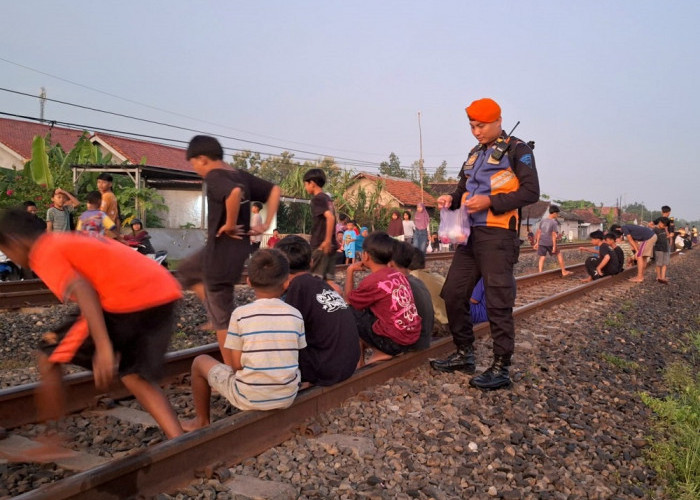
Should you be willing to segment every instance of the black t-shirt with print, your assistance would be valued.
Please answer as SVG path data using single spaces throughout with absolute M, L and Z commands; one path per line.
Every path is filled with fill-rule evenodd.
M 240 260 L 244 260 L 248 257 L 250 243 L 248 235 L 241 240 L 224 235 L 217 238 L 216 233 L 226 220 L 226 200 L 235 187 L 240 187 L 242 192 L 237 224 L 242 225 L 245 232 L 250 230 L 250 210 L 252 201 L 266 202 L 274 185 L 249 173 L 242 170 L 229 168 L 218 168 L 210 171 L 205 177 L 208 214 L 208 222 L 207 239 L 204 264 L 205 278 L 210 282 L 237 279 L 240 272 Z
M 292 279 L 286 292 L 285 301 L 300 311 L 304 320 L 307 346 L 299 352 L 299 364 L 303 381 L 323 386 L 329 386 L 349 378 L 355 371 L 360 355 L 358 332 L 354 317 L 344 299 L 319 277 L 308 274 L 302 274 Z

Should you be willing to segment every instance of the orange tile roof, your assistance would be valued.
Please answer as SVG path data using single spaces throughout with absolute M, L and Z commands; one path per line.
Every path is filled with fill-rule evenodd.
M 43 124 L 3 118 L 0 118 L 0 142 L 7 147 L 19 155 L 25 160 L 30 160 L 32 153 L 32 143 L 35 136 L 45 136 L 50 130 L 51 134 L 51 142 L 55 145 L 60 144 L 64 151 L 70 151 L 83 133 L 82 131 L 75 130 Z
M 417 206 L 421 201 L 421 190 L 419 186 L 409 180 L 392 177 L 379 176 L 361 172 L 355 176 L 355 179 L 365 178 L 372 181 L 382 180 L 384 183 L 384 189 L 398 200 L 400 204 L 410 206 Z M 437 207 L 437 200 L 430 194 L 423 190 L 423 202 L 426 207 Z
M 132 164 L 139 165 L 144 157 L 146 165 L 188 172 L 194 172 L 190 164 L 186 159 L 186 149 L 128 138 L 111 135 L 98 132 L 91 137 L 95 138 L 99 138 L 122 155 Z

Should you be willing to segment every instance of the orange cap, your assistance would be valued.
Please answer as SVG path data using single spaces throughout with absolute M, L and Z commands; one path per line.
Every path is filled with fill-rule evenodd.
M 501 108 L 495 101 L 489 98 L 483 98 L 472 102 L 465 110 L 470 120 L 473 120 L 485 123 L 489 123 L 497 121 L 501 116 Z

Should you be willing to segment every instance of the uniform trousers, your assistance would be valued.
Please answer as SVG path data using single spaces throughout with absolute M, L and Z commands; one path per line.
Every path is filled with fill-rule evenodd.
M 498 228 L 477 227 L 473 227 L 466 245 L 457 246 L 441 295 L 445 302 L 450 331 L 458 349 L 470 346 L 474 343 L 473 325 L 470 315 L 469 299 L 475 286 L 480 278 L 484 278 L 486 305 L 495 355 L 511 355 L 514 350 L 514 322 L 512 314 L 516 293 L 516 288 L 513 268 L 519 257 L 519 242 L 516 231 Z

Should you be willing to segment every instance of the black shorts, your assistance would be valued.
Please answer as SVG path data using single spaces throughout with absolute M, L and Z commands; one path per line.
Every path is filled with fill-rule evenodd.
M 558 254 L 558 250 L 553 252 L 553 245 L 550 246 L 538 245 L 537 251 L 537 255 L 540 256 L 545 256 L 548 254 L 554 256 L 554 255 Z
M 175 324 L 175 310 L 179 300 L 162 305 L 131 313 L 118 313 L 103 312 L 107 330 L 114 352 L 119 358 L 119 377 L 136 373 L 150 382 L 158 382 L 163 374 L 163 362 Z M 56 328 L 52 330 L 57 336 L 44 336 L 38 348 L 49 357 L 79 317 L 79 311 L 75 310 Z M 92 339 L 89 335 L 78 349 L 70 363 L 92 370 L 92 361 L 95 351 Z
M 370 346 L 379 350 L 389 355 L 394 356 L 410 350 L 413 346 L 406 346 L 398 344 L 391 339 L 385 336 L 379 335 L 373 331 L 373 324 L 378 320 L 369 309 L 359 310 L 350 307 L 357 323 L 358 332 L 360 339 Z

